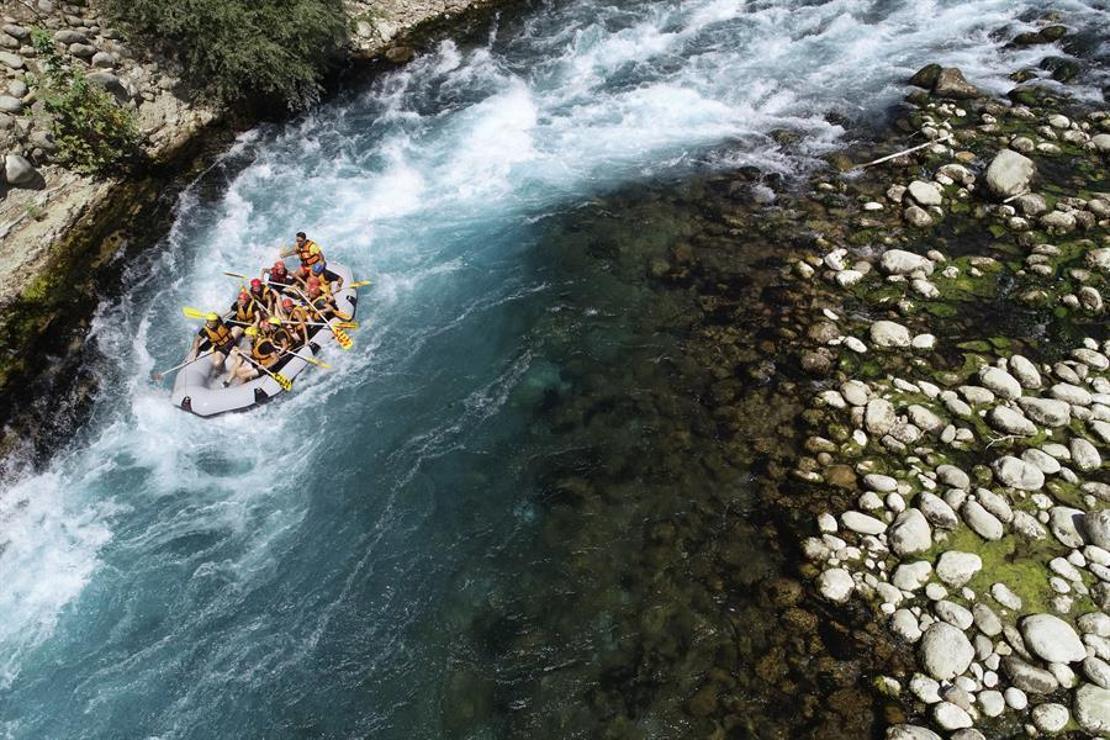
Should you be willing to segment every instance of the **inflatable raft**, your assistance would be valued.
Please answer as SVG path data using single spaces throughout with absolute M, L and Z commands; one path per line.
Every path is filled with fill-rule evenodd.
M 175 406 L 203 417 L 209 417 L 228 412 L 246 410 L 266 402 L 282 393 L 283 389 L 274 378 L 266 374 L 243 384 L 224 387 L 222 383 L 227 373 L 214 371 L 211 357 L 205 357 L 182 368 L 177 374 L 171 398 Z M 271 369 L 292 381 L 310 364 L 302 358 L 318 354 L 336 341 L 331 329 L 319 326 L 317 331 L 310 335 L 308 344 L 298 348 L 295 355 L 287 355 Z M 353 317 L 356 313 L 357 293 L 356 288 L 342 288 L 334 292 L 337 308 Z M 328 269 L 342 278 L 342 285 L 347 286 L 353 282 L 351 271 L 343 265 L 329 262 Z M 246 337 L 240 339 L 240 350 L 249 351 L 250 340 Z

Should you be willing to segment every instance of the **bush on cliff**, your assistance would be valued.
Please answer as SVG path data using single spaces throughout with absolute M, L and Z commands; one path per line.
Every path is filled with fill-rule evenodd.
M 123 166 L 139 155 L 141 138 L 132 111 L 118 104 L 113 96 L 87 79 L 83 73 L 74 69 L 62 55 L 48 33 L 40 29 L 33 31 L 32 40 L 42 64 L 42 72 L 31 79 L 44 109 L 51 117 L 51 130 L 57 150 L 56 157 L 59 162 L 86 174 L 100 174 Z
M 295 109 L 305 107 L 318 99 L 324 74 L 337 61 L 346 38 L 347 20 L 342 0 L 124 0 L 106 0 L 102 5 L 127 34 L 130 40 L 179 63 L 185 81 L 197 94 L 226 103 L 282 104 Z

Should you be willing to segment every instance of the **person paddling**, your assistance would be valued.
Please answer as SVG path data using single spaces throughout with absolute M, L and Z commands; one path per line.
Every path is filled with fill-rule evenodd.
M 296 305 L 291 298 L 285 297 L 282 302 L 281 306 L 287 328 L 291 326 L 289 333 L 293 341 L 293 346 L 300 346 L 308 343 L 310 333 L 307 324 L 311 318 L 306 307 Z
M 263 284 L 259 278 L 251 279 L 249 292 L 252 299 L 263 311 L 267 315 L 272 315 L 274 311 L 277 301 L 277 295 L 275 291 L 268 286 Z
M 250 359 L 259 365 L 268 369 L 275 365 L 281 356 L 281 350 L 285 348 L 281 341 L 282 337 L 276 336 L 276 330 L 281 322 L 276 316 L 261 322 L 260 328 L 248 327 L 246 331 L 247 335 L 252 337 L 252 344 L 249 354 Z M 232 364 L 229 377 L 224 383 L 225 387 L 234 382 L 244 383 L 258 377 L 263 373 L 256 366 L 243 359 L 244 352 L 236 348 L 236 357 Z
M 212 368 L 218 371 L 234 348 L 237 340 L 232 331 L 217 313 L 211 312 L 205 315 L 205 322 L 194 340 L 187 359 L 191 360 L 195 359 L 201 347 L 206 342 L 214 350 L 212 356 Z
M 262 277 L 275 291 L 283 292 L 284 286 L 293 285 L 293 276 L 288 273 L 284 261 L 278 259 L 271 267 L 262 269 Z

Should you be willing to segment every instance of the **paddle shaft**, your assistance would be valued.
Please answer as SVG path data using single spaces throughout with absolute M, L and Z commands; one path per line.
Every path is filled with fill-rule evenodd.
M 158 372 L 152 372 L 151 375 L 155 380 L 162 380 L 166 374 L 173 372 L 201 359 L 210 355 L 214 354 L 217 350 L 212 350 L 194 358 L 162 371 Z

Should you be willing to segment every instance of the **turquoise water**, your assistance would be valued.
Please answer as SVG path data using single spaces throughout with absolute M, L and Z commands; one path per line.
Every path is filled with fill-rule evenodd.
M 712 488 L 741 509 L 751 501 L 743 471 L 712 467 L 712 420 L 686 379 L 682 314 L 693 298 L 661 292 L 645 278 L 649 261 L 689 235 L 702 217 L 650 199 L 707 171 L 751 163 L 786 175 L 808 166 L 844 134 L 825 113 L 872 118 L 900 95 L 900 80 L 926 61 L 958 62 L 977 84 L 1003 91 L 1006 71 L 1041 52 L 1003 52 L 988 34 L 1014 15 L 1014 3 L 747 3 L 712 0 L 608 6 L 581 1 L 534 5 L 497 19 L 481 38 L 445 42 L 404 69 L 348 91 L 300 121 L 250 132 L 181 199 L 173 232 L 128 271 L 134 287 L 120 300 L 101 306 L 95 325 L 104 386 L 90 418 L 42 472 L 4 483 L 0 507 L 0 733 L 15 737 L 178 737 L 311 735 L 408 737 L 592 734 L 615 714 L 631 715 L 647 735 L 669 736 L 685 729 L 680 712 L 655 708 L 642 692 L 615 709 L 595 694 L 599 685 L 623 693 L 622 665 L 636 630 L 653 631 L 653 618 L 631 621 L 659 563 L 644 552 L 654 519 L 683 511 L 694 490 Z M 253 413 L 202 420 L 173 409 L 148 372 L 178 362 L 191 328 L 179 306 L 220 306 L 235 286 L 221 271 L 254 271 L 301 228 L 374 286 L 364 292 L 353 351 L 328 357 L 334 371 L 307 373 L 291 396 Z M 806 144 L 784 152 L 767 137 L 779 127 L 800 130 Z M 770 567 L 754 542 L 736 544 L 753 572 Z M 1064 3 L 1071 16 L 1093 24 L 1106 18 L 1078 3 Z

